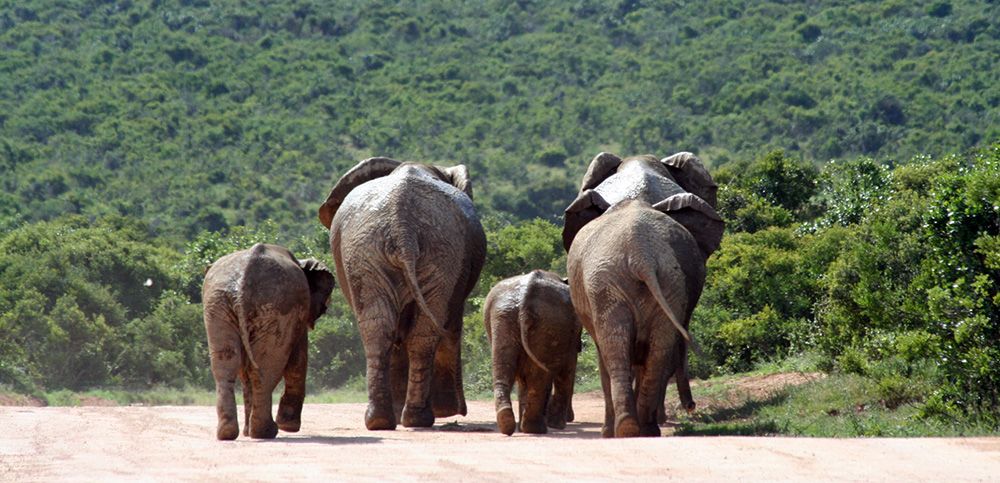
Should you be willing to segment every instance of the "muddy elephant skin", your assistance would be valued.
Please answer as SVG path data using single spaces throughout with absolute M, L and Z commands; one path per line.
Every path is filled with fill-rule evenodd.
M 623 159 L 602 152 L 592 163 L 582 185 L 580 195 L 566 211 L 564 242 L 569 248 L 567 264 L 574 307 L 581 322 L 594 339 L 598 349 L 606 409 L 603 436 L 660 435 L 657 423 L 668 380 L 675 376 L 682 401 L 688 409 L 693 408 L 685 365 L 690 336 L 686 331 L 704 284 L 706 258 L 719 247 L 725 225 L 713 208 L 716 186 L 698 159 L 687 152 L 659 160 L 649 155 Z
M 573 421 L 572 398 L 578 354 L 581 348 L 581 328 L 573 308 L 568 284 L 555 273 L 536 270 L 527 274 L 502 280 L 491 289 L 484 303 L 484 324 L 491 346 L 493 376 L 498 428 L 500 432 L 511 436 L 517 426 L 524 433 L 547 433 L 547 427 L 564 429 L 567 421 Z M 518 387 L 519 424 L 515 424 L 510 395 L 515 380 Z
M 204 320 L 210 353 L 211 367 L 216 384 L 218 421 L 217 439 L 234 440 L 239 434 L 234 391 L 236 377 L 242 380 L 245 408 L 244 435 L 256 438 L 274 438 L 279 428 L 292 433 L 299 430 L 307 367 L 308 332 L 325 311 L 334 283 L 333 275 L 318 261 L 311 259 L 299 261 L 285 247 L 258 244 L 247 250 L 238 251 L 220 258 L 206 272 L 203 289 Z M 272 391 L 283 377 L 285 388 L 279 404 L 277 425 L 272 417 Z
M 466 413 L 461 367 L 461 340 L 464 303 L 478 279 L 485 258 L 485 236 L 473 206 L 471 183 L 463 165 L 447 168 L 398 161 L 387 158 L 370 158 L 361 162 L 339 179 L 319 212 L 320 221 L 330 229 L 330 244 L 342 289 L 356 317 L 366 353 L 366 374 L 369 402 L 364 421 L 369 430 L 393 430 L 399 420 L 405 427 L 429 427 L 436 418 Z

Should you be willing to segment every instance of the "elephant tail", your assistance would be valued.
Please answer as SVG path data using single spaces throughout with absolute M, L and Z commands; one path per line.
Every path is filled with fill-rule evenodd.
M 442 337 L 448 336 L 445 326 L 436 318 L 430 309 L 423 295 L 416 272 L 414 257 L 402 257 L 403 271 L 411 292 L 420 309 L 432 322 L 438 334 Z
M 259 370 L 259 367 L 254 357 L 249 338 L 248 315 L 242 304 L 238 302 L 236 318 L 237 319 L 240 336 L 245 354 L 255 372 Z
M 667 302 L 663 296 L 663 293 L 658 281 L 655 271 L 646 271 L 639 274 L 639 278 L 646 284 L 654 298 L 675 327 L 689 344 L 692 340 L 688 332 L 683 325 L 681 320 L 671 306 Z
M 535 289 L 537 284 L 536 279 L 536 273 L 533 272 L 526 277 L 525 286 L 518 313 L 518 320 L 522 345 L 525 351 L 531 360 L 545 371 L 551 373 L 549 369 L 533 352 L 527 338 L 527 333 L 532 321 L 532 319 L 529 308 L 530 301 L 534 299 L 534 295 L 532 293 Z

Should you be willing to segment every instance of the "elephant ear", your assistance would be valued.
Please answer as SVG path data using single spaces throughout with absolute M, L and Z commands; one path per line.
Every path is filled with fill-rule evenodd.
M 609 207 L 609 203 L 597 192 L 592 189 L 587 189 L 581 193 L 571 205 L 565 210 L 564 217 L 564 227 L 562 236 L 563 240 L 564 249 L 568 252 L 575 236 L 586 224 L 602 215 Z
M 323 205 L 319 208 L 318 215 L 321 222 L 325 227 L 330 228 L 334 216 L 348 194 L 356 187 L 370 180 L 388 175 L 402 163 L 393 159 L 382 157 L 374 157 L 363 160 L 341 177 L 334 186 Z
M 692 235 L 706 258 L 719 248 L 725 227 L 724 223 L 713 207 L 709 205 L 706 201 L 691 193 L 684 193 L 671 196 L 664 200 L 655 204 L 653 208 L 662 212 L 673 218 L 686 228 Z
M 718 187 L 700 159 L 691 152 L 681 152 L 662 159 L 660 162 L 666 166 L 673 177 L 683 189 L 700 197 L 715 209 L 717 205 L 717 195 Z
M 621 158 L 614 154 L 605 152 L 602 152 L 593 158 L 583 179 L 580 192 L 595 188 L 615 172 L 622 162 Z
M 309 258 L 298 262 L 306 276 L 308 282 L 310 294 L 310 312 L 308 320 L 309 325 L 309 329 L 313 329 L 315 325 L 315 321 L 324 314 L 327 308 L 327 302 L 332 291 L 335 286 L 335 280 L 333 275 L 323 263 L 313 258 Z
M 445 181 L 462 191 L 472 200 L 473 198 L 472 182 L 467 168 L 465 165 L 461 164 L 456 166 L 448 168 L 438 167 L 438 170 L 446 177 Z

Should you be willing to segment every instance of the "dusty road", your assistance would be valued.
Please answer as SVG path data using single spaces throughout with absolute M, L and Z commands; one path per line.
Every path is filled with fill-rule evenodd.
M 0 481 L 105 481 L 109 480 L 204 481 L 295 480 L 375 481 L 396 480 L 468 481 L 556 480 L 560 481 L 637 480 L 756 481 L 796 480 L 905 481 L 1000 481 L 1000 438 L 944 439 L 842 439 L 711 437 L 665 437 L 653 439 L 603 440 L 598 437 L 604 402 L 594 393 L 576 396 L 575 405 L 578 422 L 546 436 L 502 435 L 494 431 L 492 402 L 470 401 L 470 416 L 440 421 L 434 429 L 370 432 L 363 429 L 364 404 L 308 405 L 304 409 L 302 431 L 296 434 L 281 433 L 274 441 L 254 441 L 243 437 L 231 443 L 214 440 L 215 416 L 213 407 L 84 407 L 70 408 L 0 407 Z

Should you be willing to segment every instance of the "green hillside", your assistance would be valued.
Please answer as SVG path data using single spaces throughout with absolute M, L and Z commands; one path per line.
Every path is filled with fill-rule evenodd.
M 115 213 L 147 220 L 155 232 L 181 242 L 202 231 L 275 220 L 282 233 L 307 234 L 316 206 L 340 172 L 364 156 L 375 155 L 470 165 L 483 211 L 555 219 L 570 200 L 586 162 L 602 148 L 624 153 L 696 151 L 716 166 L 781 148 L 811 162 L 867 155 L 888 161 L 960 151 L 1000 137 L 1000 23 L 1000 10 L 993 2 L 808 2 L 797 4 L 726 1 L 698 2 L 660 1 L 498 2 L 265 2 L 156 1 L 152 2 L 2 2 L 0 16 L 0 162 L 4 195 L 0 208 L 35 221 L 73 212 L 95 217 Z
M 710 165 L 720 185 L 720 211 L 728 224 L 722 249 L 709 261 L 709 281 L 691 328 L 706 352 L 691 363 L 697 377 L 746 370 L 802 353 L 822 362 L 817 369 L 866 377 L 892 403 L 917 405 L 924 417 L 973 418 L 1000 428 L 1000 143 L 1000 6 L 994 2 L 950 1 L 819 2 L 647 1 L 333 2 L 278 0 L 268 2 L 150 1 L 0 1 L 0 387 L 25 392 L 99 387 L 210 386 L 199 298 L 203 266 L 223 254 L 261 240 L 290 246 L 297 255 L 331 259 L 316 211 L 340 173 L 370 155 L 469 167 L 489 242 L 488 262 L 468 309 L 464 352 L 467 383 L 473 391 L 489 389 L 489 357 L 480 314 L 482 298 L 496 280 L 534 268 L 564 269 L 560 219 L 592 157 L 602 150 L 628 154 L 694 151 Z M 333 306 L 312 335 L 310 382 L 327 387 L 357 381 L 365 363 L 353 318 L 338 291 Z M 590 345 L 580 361 L 580 381 L 596 383 L 596 358 Z

